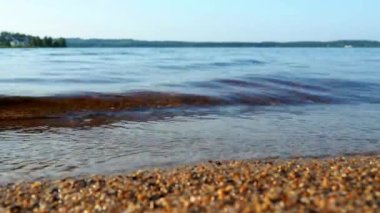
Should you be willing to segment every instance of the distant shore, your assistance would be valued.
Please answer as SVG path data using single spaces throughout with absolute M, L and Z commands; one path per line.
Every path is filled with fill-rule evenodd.
M 380 41 L 368 40 L 347 40 L 325 41 L 299 41 L 281 42 L 273 41 L 253 42 L 231 41 L 223 41 L 219 42 L 213 41 L 153 41 L 129 39 L 103 39 L 95 38 L 91 39 L 73 38 L 63 38 L 41 37 L 17 33 L 5 32 L 0 32 L 0 48 L 63 48 L 67 47 L 71 48 L 108 47 L 141 48 L 139 47 L 156 48 L 248 48 L 252 47 L 259 48 L 380 48 Z
M 235 48 L 249 47 L 264 48 L 274 48 L 278 47 L 289 48 L 344 48 L 367 47 L 380 47 L 380 41 L 360 40 L 349 40 L 327 41 L 305 41 L 283 42 L 202 42 L 180 41 L 149 41 L 129 39 L 90 39 L 70 38 L 66 38 L 67 47 L 155 47 L 186 48 L 190 48 L 194 47 L 203 48 L 229 48 L 227 47 Z
M 380 155 L 358 155 L 358 156 L 311 158 L 279 160 L 213 161 L 178 167 L 173 169 L 138 171 L 130 174 L 122 175 L 99 176 L 68 178 L 57 180 L 38 181 L 29 183 L 10 184 L 0 187 L 0 212 L 17 212 L 28 211 L 45 212 L 56 211 L 60 212 L 79 211 L 124 212 L 164 211 L 185 212 L 217 212 L 222 210 L 236 212 L 310 211 L 345 212 L 376 212 L 380 207 Z

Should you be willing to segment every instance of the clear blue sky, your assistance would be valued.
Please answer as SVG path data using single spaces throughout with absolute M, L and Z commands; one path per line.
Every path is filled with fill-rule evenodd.
M 0 31 L 21 32 L 41 36 L 48 35 L 52 36 L 94 38 L 129 38 L 149 40 L 221 41 L 279 41 L 312 40 L 363 39 L 380 40 L 380 0 L 59 0 L 0 0 Z

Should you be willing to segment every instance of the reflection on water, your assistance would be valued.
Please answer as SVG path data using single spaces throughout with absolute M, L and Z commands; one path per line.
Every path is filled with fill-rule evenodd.
M 374 152 L 380 152 L 380 53 L 378 49 L 258 49 L 253 48 L 187 49 L 157 49 L 151 48 L 131 49 L 27 49 L 0 50 L 0 183 L 48 177 L 58 177 L 97 173 L 120 172 L 147 167 L 175 165 L 209 159 L 228 159 L 332 155 Z

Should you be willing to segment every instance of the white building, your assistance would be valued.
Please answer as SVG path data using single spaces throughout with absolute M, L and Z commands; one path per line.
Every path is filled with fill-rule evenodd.
M 24 46 L 24 42 L 21 42 L 17 40 L 14 40 L 10 42 L 11 47 L 15 47 Z

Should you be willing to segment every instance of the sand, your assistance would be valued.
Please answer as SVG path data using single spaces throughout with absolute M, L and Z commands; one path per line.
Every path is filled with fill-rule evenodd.
M 0 212 L 140 212 L 285 212 L 380 212 L 380 155 L 364 155 L 358 156 L 292 159 L 279 160 L 211 161 L 169 169 L 140 171 L 128 174 L 67 178 L 56 180 L 48 180 L 25 183 L 10 184 L 0 187 Z

